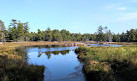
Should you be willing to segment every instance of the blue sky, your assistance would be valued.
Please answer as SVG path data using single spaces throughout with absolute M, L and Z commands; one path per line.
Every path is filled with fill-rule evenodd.
M 52 29 L 60 29 L 58 30 L 65 29 L 71 31 L 69 32 L 78 33 L 93 33 L 97 31 L 97 27 L 100 25 L 104 26 L 108 26 L 109 29 L 115 33 L 119 33 L 124 32 L 127 30 L 129 30 L 132 28 L 137 28 L 137 0 L 1 0 L 0 3 L 0 20 L 1 20 L 6 23 L 5 24 L 7 28 L 11 20 L 12 19 L 16 19 L 21 21 L 22 22 L 29 22 L 30 26 L 30 31 L 36 32 L 38 28 L 39 29 L 44 30 L 48 28 L 46 27 L 50 27 Z

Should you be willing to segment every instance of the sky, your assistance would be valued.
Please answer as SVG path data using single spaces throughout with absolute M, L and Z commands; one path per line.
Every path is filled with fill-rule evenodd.
M 116 33 L 120 33 L 125 32 L 133 28 L 136 29 L 137 27 L 137 0 L 0 0 L 0 20 L 2 20 L 5 24 L 5 25 L 8 30 L 8 26 L 11 21 L 11 19 L 16 19 L 21 21 L 22 22 L 29 22 L 30 32 L 35 32 L 38 30 L 36 29 L 46 30 L 49 26 L 52 30 L 54 29 L 58 29 L 60 30 L 65 29 L 71 32 L 72 33 L 93 33 L 97 31 L 97 29 L 100 25 L 104 27 L 105 26 L 107 26 L 112 32 Z

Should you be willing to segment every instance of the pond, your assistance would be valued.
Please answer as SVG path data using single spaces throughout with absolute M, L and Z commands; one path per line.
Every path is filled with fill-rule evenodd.
M 37 65 L 41 65 L 45 66 L 44 76 L 44 80 L 42 81 L 86 81 L 84 74 L 82 73 L 82 69 L 83 65 L 78 59 L 76 53 L 75 55 L 75 51 L 74 50 L 78 47 L 67 47 L 51 46 L 34 46 L 32 47 L 28 47 L 26 48 L 27 56 L 26 55 L 27 59 L 28 60 L 23 60 L 30 64 Z M 91 44 L 91 46 L 99 46 L 101 45 L 95 44 Z M 120 45 L 112 45 L 112 47 L 117 47 Z M 102 45 L 105 46 L 107 45 Z M 110 44 L 109 46 L 111 46 Z

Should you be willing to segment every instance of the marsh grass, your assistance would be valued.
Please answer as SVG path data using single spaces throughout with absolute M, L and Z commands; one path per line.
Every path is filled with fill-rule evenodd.
M 101 44 L 111 44 L 124 45 L 137 45 L 137 42 L 101 42 Z
M 44 66 L 30 65 L 24 62 L 23 63 L 23 58 L 24 54 L 26 54 L 22 47 L 26 46 L 30 46 L 45 45 L 61 45 L 67 42 L 10 42 L 8 43 L 4 43 L 0 45 L 0 81 L 42 81 L 43 77 L 44 77 L 43 72 L 44 74 Z
M 101 79 L 97 81 L 99 81 L 103 79 L 103 81 L 108 81 L 102 78 L 104 77 L 101 76 L 107 77 L 104 75 L 108 75 L 107 78 L 109 78 L 110 81 L 115 81 L 115 77 L 112 75 L 118 74 L 123 77 L 130 81 L 137 81 L 137 78 L 134 77 L 137 71 L 137 46 L 135 45 L 129 45 L 131 46 L 114 47 L 84 47 L 82 46 L 76 49 L 75 51 L 78 55 L 78 57 L 81 61 L 85 63 L 85 65 L 83 69 L 84 73 L 88 75 L 88 76 L 92 75 L 93 74 L 99 77 L 103 77 L 101 78 L 94 78 L 97 79 Z M 114 77 L 112 78 L 110 80 L 110 77 Z M 87 77 L 89 78 L 91 77 Z M 114 80 L 111 80 L 112 79 Z
M 8 59 L 4 57 L 0 59 L 0 65 L 1 63 L 0 68 L 0 81 L 42 81 L 42 80 L 44 76 L 43 74 L 44 70 L 44 66 L 31 65 L 27 65 L 29 64 L 23 62 L 20 60 L 18 60 Z

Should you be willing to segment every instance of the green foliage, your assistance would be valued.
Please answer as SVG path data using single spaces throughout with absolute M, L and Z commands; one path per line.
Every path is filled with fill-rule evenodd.
M 60 32 L 62 36 L 64 42 L 65 41 L 69 41 L 70 39 L 70 35 L 69 31 L 68 31 L 64 29 L 62 30 L 60 31 L 62 32 Z
M 15 42 L 20 41 L 91 41 L 104 42 L 108 41 L 106 42 L 137 42 L 137 29 L 131 29 L 131 30 L 126 32 L 125 34 L 124 32 L 121 34 L 115 34 L 113 33 L 109 30 L 107 30 L 107 27 L 105 27 L 99 26 L 97 32 L 96 34 L 96 32 L 93 34 L 87 33 L 83 34 L 79 33 L 71 33 L 68 31 L 64 29 L 60 31 L 56 29 L 55 30 L 51 30 L 50 28 L 45 29 L 47 30 L 41 31 L 39 28 L 37 32 L 29 32 L 29 26 L 28 22 L 24 23 L 21 22 L 14 19 L 12 19 L 12 21 L 9 26 L 8 30 L 5 30 L 4 22 L 0 21 L 0 40 L 3 41 L 17 41 Z
M 5 28 L 4 21 L 3 23 L 0 19 L 0 39 L 2 42 L 5 41 L 5 34 L 4 31 L 5 33 Z
M 52 34 L 52 30 L 51 32 L 50 28 L 47 28 L 46 32 L 45 30 L 45 38 L 47 41 L 51 41 L 53 37 Z
M 19 21 L 20 22 L 16 22 L 18 21 L 13 19 L 9 26 L 8 32 L 5 32 L 8 34 L 6 38 L 7 38 L 7 40 L 19 41 L 23 41 L 28 39 L 27 38 L 29 34 L 28 29 L 29 31 L 28 24 L 29 23 L 22 23 Z
M 52 33 L 53 38 L 52 41 L 63 41 L 62 35 L 61 34 L 59 30 L 53 30 Z
M 24 40 L 26 41 L 30 40 L 29 37 L 29 29 L 28 22 L 24 23 Z
M 82 41 L 88 41 L 92 39 L 91 36 L 91 34 L 87 33 L 86 33 L 82 35 Z
M 17 40 L 22 41 L 24 40 L 24 35 L 25 35 L 23 23 L 19 22 L 17 25 L 17 31 L 16 29 L 17 35 Z
M 82 39 L 82 35 L 79 33 L 72 33 L 71 36 L 72 37 L 71 40 L 74 41 L 81 41 Z
M 100 26 L 98 28 L 97 41 L 101 42 L 101 40 L 102 42 L 104 37 L 102 36 L 104 36 L 103 32 L 103 28 L 104 27 Z

